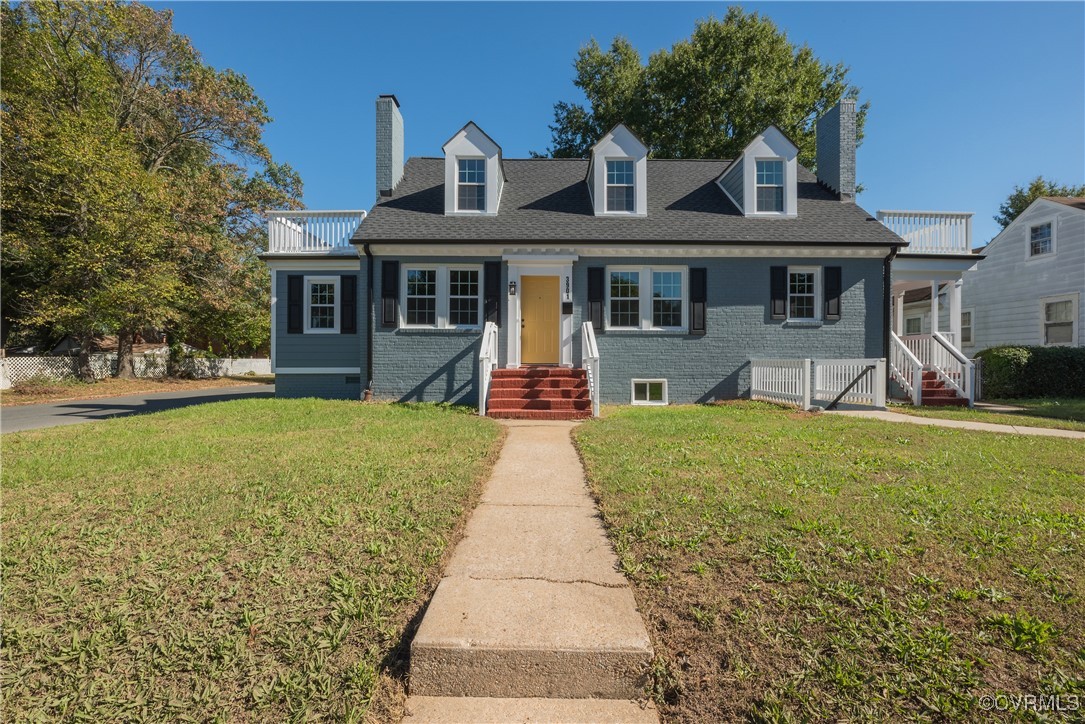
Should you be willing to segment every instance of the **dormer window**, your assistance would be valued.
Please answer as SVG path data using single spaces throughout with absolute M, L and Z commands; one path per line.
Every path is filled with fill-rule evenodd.
M 486 159 L 458 159 L 457 211 L 485 211 L 486 186 L 485 182 L 486 172 Z
M 634 164 L 633 160 L 606 160 L 606 211 L 611 212 L 633 212 L 635 208 L 635 200 L 634 181 L 635 177 Z
M 761 212 L 774 212 L 779 213 L 784 211 L 784 164 L 782 160 L 756 160 L 756 211 Z

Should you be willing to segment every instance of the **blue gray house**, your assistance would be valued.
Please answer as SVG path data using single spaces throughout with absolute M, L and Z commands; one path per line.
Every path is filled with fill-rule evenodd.
M 272 359 L 279 395 L 474 403 L 497 417 L 587 417 L 599 403 L 685 404 L 749 395 L 751 360 L 765 358 L 888 358 L 891 340 L 891 261 L 907 242 L 855 204 L 855 106 L 844 100 L 817 122 L 817 176 L 798 163 L 796 146 L 774 126 L 766 129 L 734 160 L 657 160 L 623 124 L 608 132 L 585 159 L 505 159 L 498 143 L 472 122 L 453 134 L 437 156 L 403 159 L 403 122 L 398 100 L 390 95 L 377 98 L 376 171 L 379 197 L 370 212 L 277 212 L 271 215 L 266 260 L 272 272 Z

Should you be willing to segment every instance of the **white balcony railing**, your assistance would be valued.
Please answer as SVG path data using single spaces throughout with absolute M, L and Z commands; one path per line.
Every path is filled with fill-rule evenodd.
M 877 218 L 880 222 L 907 242 L 909 246 L 901 250 L 901 254 L 970 254 L 972 247 L 972 213 L 964 212 L 909 211 L 891 210 L 882 210 L 877 212 Z
M 344 211 L 268 211 L 268 253 L 299 253 L 356 254 L 350 240 L 366 216 L 365 210 L 348 210 Z

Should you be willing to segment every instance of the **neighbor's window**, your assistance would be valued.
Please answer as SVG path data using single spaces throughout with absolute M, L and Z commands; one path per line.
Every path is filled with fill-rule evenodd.
M 817 282 L 817 270 L 813 268 L 790 267 L 788 275 L 788 320 L 815 320 L 817 316 L 816 292 Z
M 668 402 L 667 387 L 667 380 L 638 380 L 634 379 L 632 382 L 632 405 L 666 405 Z
M 1030 256 L 1036 256 L 1048 254 L 1053 251 L 1052 226 L 1051 222 L 1046 223 L 1030 227 Z
M 610 271 L 610 326 L 618 328 L 640 328 L 640 271 Z
M 681 271 L 672 270 L 668 271 L 653 271 L 652 276 L 653 282 L 652 297 L 652 326 L 663 328 L 678 328 L 682 326 L 682 281 L 683 275 Z
M 1076 300 L 1073 296 L 1059 299 L 1043 300 L 1044 327 L 1043 332 L 1045 345 L 1073 345 L 1076 341 L 1075 327 L 1076 313 Z
M 633 212 L 635 208 L 634 175 L 634 162 L 630 160 L 606 160 L 606 211 Z
M 485 159 L 458 159 L 458 202 L 457 209 L 463 211 L 485 211 Z
M 480 274 L 478 269 L 450 269 L 449 274 L 449 326 L 477 326 L 479 322 L 479 298 Z
M 338 298 L 339 279 L 335 277 L 306 277 L 307 288 L 306 305 L 306 332 L 334 332 L 338 330 L 339 315 L 337 302 Z
M 970 310 L 961 312 L 961 346 L 971 346 L 973 338 L 972 320 L 973 316 L 973 312 Z
M 413 326 L 436 326 L 437 320 L 437 269 L 417 269 L 407 268 L 406 273 L 406 299 L 405 310 L 406 324 Z
M 922 333 L 922 317 L 910 317 L 905 320 L 905 335 L 917 335 Z
M 757 160 L 756 165 L 756 211 L 761 212 L 784 212 L 784 179 L 783 160 Z

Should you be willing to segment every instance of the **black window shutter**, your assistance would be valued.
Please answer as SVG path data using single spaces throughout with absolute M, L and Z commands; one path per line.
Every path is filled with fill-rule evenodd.
M 773 266 L 770 268 L 771 306 L 771 319 L 786 319 L 787 314 L 786 310 L 787 304 L 787 266 Z
M 287 333 L 303 333 L 303 275 L 288 275 L 287 280 Z
M 598 334 L 604 332 L 603 317 L 604 295 L 604 277 L 605 271 L 604 267 L 589 267 L 587 271 L 588 285 L 588 320 L 592 323 L 594 331 Z
M 340 291 L 341 295 L 340 306 L 340 333 L 345 334 L 357 334 L 357 276 L 353 274 L 346 274 L 341 276 Z
M 689 329 L 691 335 L 706 335 L 707 268 L 690 268 L 689 275 L 690 324 Z
M 399 262 L 386 260 L 382 262 L 382 313 L 381 322 L 383 327 L 397 327 L 397 303 L 399 295 Z
M 494 261 L 486 261 L 484 265 L 484 321 L 500 325 L 500 279 L 501 269 L 500 262 Z
M 827 320 L 839 320 L 841 315 L 841 303 L 840 298 L 842 291 L 842 266 L 826 266 L 823 273 L 824 279 L 824 315 Z

